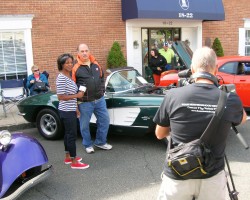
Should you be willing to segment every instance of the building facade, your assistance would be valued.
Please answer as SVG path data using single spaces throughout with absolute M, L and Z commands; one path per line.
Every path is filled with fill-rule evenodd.
M 88 44 L 92 53 L 97 59 L 104 69 L 106 68 L 106 59 L 114 41 L 118 41 L 121 45 L 123 53 L 127 59 L 128 66 L 134 66 L 139 72 L 144 73 L 143 69 L 147 63 L 145 56 L 148 50 L 153 47 L 160 48 L 164 41 L 168 41 L 183 40 L 189 43 L 192 50 L 205 45 L 212 45 L 213 41 L 216 37 L 220 39 L 225 55 L 250 55 L 250 6 L 247 0 L 234 0 L 230 1 L 222 0 L 214 0 L 214 2 L 221 2 L 221 5 L 216 3 L 216 9 L 219 8 L 219 12 L 218 19 L 210 19 L 209 17 L 218 15 L 214 13 L 210 16 L 204 16 L 204 13 L 198 13 L 199 7 L 198 0 L 176 0 L 176 5 L 171 6 L 176 8 L 175 13 L 165 9 L 163 5 L 175 1 L 169 0 L 159 0 L 159 5 L 151 5 L 149 0 L 111 0 L 107 2 L 100 0 L 96 0 L 82 1 L 78 0 L 64 1 L 55 0 L 33 1 L 14 0 L 10 1 L 6 0 L 0 1 L 0 79 L 19 79 L 23 78 L 31 73 L 31 66 L 34 64 L 39 66 L 41 70 L 45 70 L 50 73 L 49 80 L 50 84 L 55 90 L 55 80 L 58 73 L 56 62 L 58 56 L 63 53 L 67 52 L 76 55 L 76 49 L 79 43 L 84 43 Z M 224 19 L 221 19 L 222 14 L 224 14 Z M 206 8 L 212 12 L 213 9 Z

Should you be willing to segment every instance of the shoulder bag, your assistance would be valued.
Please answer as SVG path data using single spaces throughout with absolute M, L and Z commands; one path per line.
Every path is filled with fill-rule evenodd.
M 47 91 L 46 83 L 44 82 L 39 82 L 35 81 L 33 90 L 39 92 L 43 91 Z
M 170 138 L 170 142 L 168 146 L 168 150 L 167 157 L 168 165 L 173 173 L 183 179 L 199 179 L 205 177 L 210 172 L 214 169 L 215 160 L 213 154 L 210 149 L 209 146 L 213 140 L 211 137 L 212 133 L 216 131 L 221 118 L 224 112 L 227 99 L 227 95 L 224 91 L 220 91 L 220 95 L 216 111 L 209 123 L 207 127 L 200 138 L 187 143 L 183 143 L 171 149 L 171 136 Z

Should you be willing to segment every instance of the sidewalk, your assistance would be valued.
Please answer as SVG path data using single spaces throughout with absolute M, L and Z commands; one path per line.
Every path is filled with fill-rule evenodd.
M 35 124 L 27 122 L 23 117 L 18 115 L 18 110 L 16 106 L 15 105 L 7 111 L 7 117 L 4 116 L 3 108 L 1 104 L 0 105 L 0 131 L 3 130 L 15 131 L 23 129 L 35 127 Z

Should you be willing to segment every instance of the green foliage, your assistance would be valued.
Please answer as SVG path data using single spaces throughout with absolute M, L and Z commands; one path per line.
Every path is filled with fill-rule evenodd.
M 215 52 L 218 57 L 220 57 L 224 56 L 224 51 L 221 44 L 220 40 L 217 38 L 216 37 L 213 43 L 212 48 Z
M 121 50 L 121 48 L 120 44 L 116 41 L 115 41 L 112 46 L 110 51 L 109 52 L 107 59 L 107 68 L 115 68 L 122 67 L 127 65 L 127 63 L 123 54 Z

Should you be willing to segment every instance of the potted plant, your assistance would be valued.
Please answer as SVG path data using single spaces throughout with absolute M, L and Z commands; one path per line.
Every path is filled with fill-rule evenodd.
M 116 41 L 115 41 L 112 46 L 111 49 L 108 54 L 107 61 L 107 68 L 115 68 L 125 66 L 127 65 L 127 63 L 123 54 L 121 50 L 121 48 L 120 44 Z
M 221 44 L 220 40 L 217 38 L 216 37 L 213 43 L 212 48 L 215 52 L 218 57 L 220 57 L 224 56 L 224 51 Z

